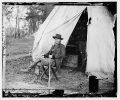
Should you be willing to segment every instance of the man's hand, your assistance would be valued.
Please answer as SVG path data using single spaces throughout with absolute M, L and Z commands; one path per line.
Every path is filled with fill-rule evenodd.
M 49 55 L 49 58 L 53 58 L 53 56 L 51 55 Z
M 45 58 L 45 56 L 43 54 L 41 57 Z

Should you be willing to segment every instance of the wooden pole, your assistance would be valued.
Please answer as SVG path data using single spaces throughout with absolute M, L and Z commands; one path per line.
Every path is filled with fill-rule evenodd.
M 5 28 L 3 27 L 2 41 L 2 78 L 3 78 L 2 82 L 3 86 L 2 84 L 2 89 L 5 89 L 6 79 L 5 78 L 6 64 L 6 41 Z
M 50 93 L 50 61 L 51 59 L 49 57 L 49 78 L 48 83 L 49 95 Z

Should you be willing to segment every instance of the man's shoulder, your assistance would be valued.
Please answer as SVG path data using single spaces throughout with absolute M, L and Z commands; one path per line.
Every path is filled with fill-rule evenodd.
M 61 47 L 65 47 L 65 45 L 64 44 L 60 44 Z

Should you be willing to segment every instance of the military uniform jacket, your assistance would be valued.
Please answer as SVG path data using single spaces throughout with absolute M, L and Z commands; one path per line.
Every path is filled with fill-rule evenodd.
M 58 67 L 60 67 L 61 63 L 60 65 L 61 59 L 63 59 L 65 55 L 65 46 L 62 44 L 58 44 L 60 45 L 53 45 L 48 53 L 47 53 L 43 56 L 48 57 L 49 55 L 53 55 L 53 59 L 55 59 L 56 65 Z

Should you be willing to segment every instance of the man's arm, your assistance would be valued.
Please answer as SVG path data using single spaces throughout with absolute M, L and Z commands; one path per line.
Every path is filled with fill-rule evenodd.
M 44 57 L 47 57 L 48 58 L 51 53 L 54 46 L 54 44 L 49 51 L 45 54 L 44 53 Z

